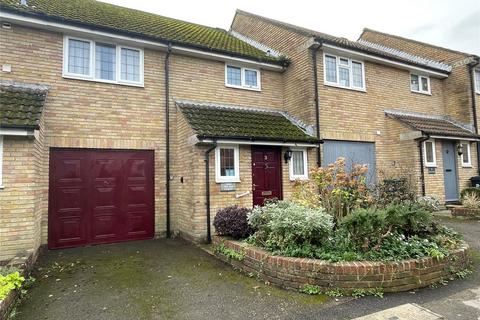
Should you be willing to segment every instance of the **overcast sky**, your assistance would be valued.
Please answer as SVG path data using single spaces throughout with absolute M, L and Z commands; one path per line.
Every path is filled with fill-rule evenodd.
M 228 30 L 236 9 L 240 9 L 293 24 L 338 36 L 356 40 L 364 27 L 373 29 L 473 54 L 480 55 L 480 0 L 402 0 L 398 1 L 378 0 L 358 0 L 328 1 L 300 0 L 288 1 L 276 0 L 180 0 L 166 1 L 138 0 L 102 0 L 106 2 L 155 13 L 170 17 Z

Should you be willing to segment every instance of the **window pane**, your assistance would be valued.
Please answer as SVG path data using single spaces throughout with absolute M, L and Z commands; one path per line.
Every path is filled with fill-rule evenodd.
M 96 78 L 100 79 L 111 80 L 115 80 L 116 60 L 116 48 L 114 45 L 110 45 L 97 43 L 95 45 L 95 64 L 96 70 L 95 74 Z
M 326 61 L 325 65 L 326 73 L 326 80 L 329 82 L 337 83 L 337 79 L 336 62 L 336 58 L 331 56 L 326 56 Z
M 241 68 L 229 66 L 227 68 L 227 84 L 239 86 L 241 86 Z
M 245 70 L 245 85 L 247 86 L 256 87 L 258 86 L 257 81 L 257 71 L 251 70 Z
M 475 75 L 476 91 L 479 92 L 480 92 L 480 71 L 478 70 L 475 71 Z
M 71 73 L 85 75 L 90 75 L 90 43 L 87 41 L 68 39 L 68 72 Z
M 350 77 L 349 70 L 349 69 L 341 67 L 339 69 L 339 83 L 341 86 L 350 87 L 350 82 L 349 75 Z
M 421 77 L 422 91 L 428 92 L 429 91 L 428 86 L 428 79 L 424 77 Z
M 349 66 L 349 62 L 348 59 L 342 58 L 340 58 L 340 65 L 342 65 Z
M 221 148 L 220 151 L 220 172 L 221 176 L 226 177 L 235 176 L 234 157 L 234 149 L 232 148 Z
M 140 51 L 138 50 L 122 48 L 121 51 L 121 80 L 131 81 L 136 82 L 140 82 Z
M 352 62 L 352 75 L 353 79 L 352 79 L 354 87 L 363 88 L 363 85 L 362 64 L 357 62 Z
M 419 91 L 419 86 L 418 75 L 413 75 L 412 73 L 411 78 L 411 90 L 414 91 Z
M 304 175 L 304 169 L 305 171 L 304 164 L 304 155 L 303 151 L 294 151 L 293 150 L 292 155 L 293 175 Z
M 426 142 L 425 145 L 426 151 L 425 149 L 426 155 L 426 160 L 428 163 L 432 163 L 434 162 L 433 147 L 433 142 Z
M 464 143 L 462 145 L 463 152 L 462 157 L 462 161 L 464 164 L 468 164 L 469 162 L 470 155 L 469 154 L 468 144 Z

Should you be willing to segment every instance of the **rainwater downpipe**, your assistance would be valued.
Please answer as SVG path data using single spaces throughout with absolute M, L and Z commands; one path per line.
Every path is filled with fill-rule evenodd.
M 319 105 L 320 107 L 319 98 L 318 76 L 317 59 L 317 55 L 318 51 L 322 46 L 322 42 L 317 42 L 318 45 L 314 48 L 312 48 L 312 57 L 314 85 L 314 98 L 315 106 L 316 128 L 316 136 L 319 141 L 320 139 L 320 112 Z M 321 153 L 320 146 L 318 146 L 316 152 L 317 163 L 317 167 L 321 167 Z
M 426 194 L 425 181 L 424 162 L 423 155 L 423 150 L 422 145 L 425 141 L 430 139 L 430 136 L 428 135 L 424 136 L 426 137 L 421 138 L 418 140 L 418 144 L 420 160 L 420 175 L 422 196 L 425 196 Z
M 207 234 L 207 243 L 211 243 L 211 216 L 210 187 L 210 153 L 216 149 L 217 145 L 216 141 L 214 141 L 212 146 L 208 149 L 206 150 L 205 155 L 205 196 L 206 212 Z
M 470 79 L 472 106 L 473 119 L 475 134 L 478 134 L 478 125 L 477 112 L 476 104 L 475 81 L 474 79 L 475 75 L 475 67 L 477 67 L 478 66 L 480 62 L 478 58 L 475 60 L 468 64 Z M 480 176 L 480 144 L 477 140 L 477 145 L 476 149 L 477 153 L 477 171 Z
M 171 178 L 170 171 L 170 102 L 169 92 L 170 86 L 169 80 L 170 74 L 170 59 L 172 47 L 171 43 L 169 43 L 166 56 L 165 57 L 165 99 L 166 103 L 165 112 L 165 128 L 166 150 L 166 172 L 165 176 L 166 182 L 166 237 L 171 239 L 171 221 L 170 216 L 171 212 L 170 205 L 170 182 Z

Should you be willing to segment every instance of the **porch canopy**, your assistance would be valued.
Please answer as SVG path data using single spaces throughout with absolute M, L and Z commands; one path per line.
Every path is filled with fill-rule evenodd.
M 195 133 L 192 143 L 226 143 L 262 145 L 296 146 L 311 147 L 315 147 L 322 142 L 312 135 L 307 126 L 297 119 L 285 112 L 277 109 L 258 108 L 198 102 L 179 100 L 176 104 Z
M 398 121 L 412 129 L 412 131 L 400 134 L 400 140 L 407 140 L 423 138 L 427 137 L 432 138 L 455 140 L 480 141 L 480 136 L 474 132 L 473 128 L 470 125 L 458 122 L 448 116 L 438 115 L 432 115 L 395 110 L 385 110 L 386 116 Z

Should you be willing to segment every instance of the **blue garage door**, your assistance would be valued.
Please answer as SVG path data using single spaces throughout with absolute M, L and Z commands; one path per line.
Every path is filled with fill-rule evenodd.
M 371 184 L 375 183 L 376 177 L 375 170 L 376 172 L 376 167 L 375 144 L 370 142 L 357 142 L 349 141 L 329 140 L 325 140 L 323 147 L 324 147 L 324 157 L 323 162 L 324 166 L 329 164 L 335 162 L 338 157 L 346 157 L 346 164 L 347 168 L 351 168 L 353 164 L 367 164 L 369 168 L 369 172 L 367 174 L 367 182 Z

